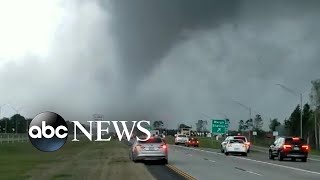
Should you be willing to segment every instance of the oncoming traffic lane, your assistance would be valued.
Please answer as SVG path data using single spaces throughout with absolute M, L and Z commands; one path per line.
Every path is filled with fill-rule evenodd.
M 320 163 L 315 161 L 306 163 L 286 161 L 281 162 L 275 161 L 269 161 L 267 154 L 256 154 L 255 152 L 249 153 L 248 157 L 234 156 L 226 156 L 219 152 L 195 148 L 187 148 L 187 147 L 171 145 L 171 153 L 170 155 L 172 164 L 198 179 L 212 178 L 222 176 L 226 176 L 226 179 L 230 179 L 234 178 L 239 179 L 246 179 L 252 177 L 258 177 L 268 179 L 289 179 L 293 180 L 298 179 L 320 179 L 320 174 L 319 169 Z M 193 155 L 191 156 L 186 156 L 187 152 Z M 211 175 L 207 175 L 209 171 Z

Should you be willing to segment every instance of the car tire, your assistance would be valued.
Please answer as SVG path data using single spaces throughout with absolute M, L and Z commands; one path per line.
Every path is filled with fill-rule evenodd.
M 223 153 L 227 156 L 230 154 L 227 152 Z
M 224 150 L 221 145 L 221 153 L 224 153 Z
M 273 156 L 271 151 L 269 151 L 269 158 L 270 160 L 274 160 L 274 156 Z
M 307 158 L 306 157 L 301 159 L 303 163 L 304 162 L 307 162 Z
M 166 164 L 168 164 L 168 159 L 165 159 L 163 163 Z
M 278 159 L 279 161 L 283 161 L 283 157 L 279 151 L 278 153 Z
M 291 158 L 291 161 L 296 161 L 296 158 Z
M 243 153 L 243 156 L 247 156 L 247 153 Z

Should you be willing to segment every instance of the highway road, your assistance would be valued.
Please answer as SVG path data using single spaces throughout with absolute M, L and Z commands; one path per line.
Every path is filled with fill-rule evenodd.
M 247 157 L 239 156 L 226 156 L 217 150 L 193 148 L 181 146 L 171 145 L 169 147 L 169 164 L 174 166 L 187 173 L 196 179 L 202 180 L 213 179 L 222 179 L 253 180 L 262 179 L 268 180 L 272 179 L 291 180 L 320 180 L 320 159 L 309 160 L 308 162 L 299 162 L 298 159 L 295 163 L 289 160 L 285 161 L 269 160 L 267 153 L 261 152 L 250 152 Z
M 169 165 L 162 165 L 162 164 L 158 162 L 154 162 L 150 161 L 151 162 L 144 162 L 145 165 L 147 169 L 152 175 L 155 179 L 160 180 L 192 180 L 192 178 L 189 178 L 187 173 L 184 172 L 178 169 L 173 166 Z M 129 141 L 124 140 L 123 142 L 129 146 L 130 146 L 133 144 L 133 140 Z M 129 159 L 129 156 L 128 157 Z

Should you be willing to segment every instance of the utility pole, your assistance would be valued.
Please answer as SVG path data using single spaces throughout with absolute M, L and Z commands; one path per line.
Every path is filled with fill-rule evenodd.
M 251 110 L 252 111 L 251 107 L 249 107 L 249 121 L 251 121 L 252 114 Z M 249 133 L 249 141 L 251 141 L 251 128 L 250 126 Z M 252 122 L 253 124 L 253 121 Z
M 251 119 L 252 111 L 251 113 L 252 109 L 252 108 L 245 105 L 237 101 L 232 99 L 233 102 L 243 107 L 249 111 L 249 122 Z M 249 127 L 249 138 L 248 136 L 250 142 L 251 140 L 251 127 Z
M 319 148 L 318 143 L 317 128 L 317 109 L 316 107 L 314 114 L 314 119 L 315 127 L 314 125 L 315 135 L 316 149 L 318 149 Z M 318 133 L 320 133 L 319 131 Z
M 302 93 L 300 93 L 300 109 L 301 107 L 300 112 L 300 137 L 303 138 L 303 133 L 302 135 L 303 130 L 303 126 L 302 128 L 303 124 L 302 122 L 303 116 L 303 109 L 302 105 L 303 107 L 302 102 Z

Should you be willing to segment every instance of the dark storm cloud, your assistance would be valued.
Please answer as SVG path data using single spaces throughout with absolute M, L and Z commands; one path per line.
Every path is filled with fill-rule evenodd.
M 197 2 L 190 0 L 178 0 L 174 1 L 168 0 L 157 1 L 151 0 L 137 0 L 133 1 L 113 1 L 113 7 L 112 11 L 113 17 L 113 29 L 116 36 L 118 48 L 120 49 L 121 62 L 126 79 L 125 83 L 129 83 L 129 86 L 134 86 L 151 73 L 160 62 L 165 53 L 173 47 L 175 43 L 182 39 L 181 33 L 184 31 L 200 29 L 205 29 L 217 26 L 233 18 L 239 6 L 238 2 L 212 0 L 208 0 Z
M 295 97 L 275 86 L 276 83 L 283 83 L 290 87 L 303 91 L 308 90 L 310 85 L 310 80 L 319 76 L 318 66 L 319 36 L 315 35 L 320 31 L 319 26 L 316 22 L 319 17 L 319 2 L 315 1 L 304 2 L 298 1 L 173 1 L 115 1 L 113 12 L 114 17 L 113 26 L 120 54 L 122 67 L 126 76 L 125 83 L 132 87 L 139 86 L 138 93 L 142 104 L 148 104 L 136 112 L 145 112 L 155 119 L 169 119 L 171 126 L 182 121 L 193 125 L 196 119 L 205 118 L 199 114 L 203 112 L 213 117 L 221 116 L 221 111 L 232 118 L 232 126 L 235 127 L 237 120 L 247 118 L 246 110 L 232 103 L 231 99 L 236 99 L 249 106 L 253 106 L 255 113 L 262 113 L 266 119 L 273 117 L 286 118 L 297 102 Z M 282 99 L 280 104 L 277 99 Z

